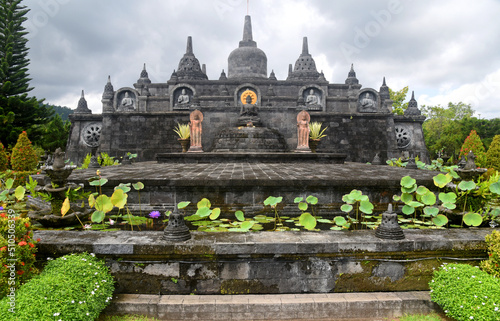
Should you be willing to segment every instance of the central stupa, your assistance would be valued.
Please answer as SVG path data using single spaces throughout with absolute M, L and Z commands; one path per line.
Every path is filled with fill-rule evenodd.
M 245 18 L 243 36 L 243 40 L 239 42 L 239 47 L 231 52 L 228 58 L 228 78 L 232 79 L 245 78 L 258 78 L 267 79 L 267 58 L 265 53 L 261 49 L 257 48 L 257 43 L 253 40 L 252 31 L 251 18 L 248 14 Z

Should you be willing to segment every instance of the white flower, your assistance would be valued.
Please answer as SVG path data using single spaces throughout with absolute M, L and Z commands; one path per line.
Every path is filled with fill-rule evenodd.
M 54 313 L 53 316 L 59 316 L 61 314 L 59 313 Z
M 99 272 L 95 272 L 95 275 L 99 274 L 97 273 Z
M 479 281 L 479 283 L 482 283 L 482 281 Z
M 97 285 L 96 288 L 99 288 L 99 285 Z
M 433 280 L 430 282 L 434 283 L 434 280 Z
M 89 224 L 85 224 L 83 228 L 86 229 L 90 229 L 93 227 Z
M 88 261 L 84 258 L 82 258 L 82 261 Z
M 478 298 L 476 297 L 478 296 L 474 295 L 475 298 Z
M 443 311 L 446 313 L 448 313 L 448 310 Z
M 470 277 L 475 278 L 475 276 L 473 275 Z
M 75 303 L 74 299 L 73 301 L 72 299 L 71 303 Z
M 90 253 L 91 256 L 94 257 L 95 257 L 95 254 L 94 253 Z
M 484 306 L 485 304 L 483 301 L 482 305 Z
M 458 276 L 457 279 L 460 279 Z
M 463 308 L 463 305 L 461 305 L 460 308 Z
M 494 311 L 498 311 L 500 309 L 497 307 L 495 307 Z
M 470 319 L 474 319 L 473 316 L 470 316 Z
M 486 295 L 485 298 L 488 298 Z
M 86 315 L 89 316 L 89 313 L 87 311 Z
M 50 257 L 47 257 L 48 262 L 49 261 L 54 259 Z
M 68 258 L 64 257 L 61 259 L 65 260 Z
M 82 301 L 79 301 L 79 304 L 82 304 Z
M 89 263 L 90 267 L 92 264 L 93 263 Z
M 96 293 L 93 291 L 91 291 L 91 294 L 94 295 Z
M 110 225 L 114 225 L 115 223 L 115 221 L 111 219 L 109 219 L 109 223 Z

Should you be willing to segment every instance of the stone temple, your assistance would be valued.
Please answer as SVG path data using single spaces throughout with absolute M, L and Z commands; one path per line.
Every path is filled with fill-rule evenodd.
M 129 153 L 137 153 L 139 162 L 156 160 L 158 154 L 167 155 L 180 153 L 181 147 L 173 130 L 177 123 L 189 123 L 191 111 L 198 110 L 203 114 L 202 148 L 204 152 L 225 153 L 239 152 L 260 153 L 293 153 L 297 146 L 297 114 L 305 109 L 310 115 L 311 121 L 322 122 L 327 129 L 318 149 L 318 153 L 345 153 L 347 162 L 371 162 L 376 156 L 383 161 L 403 155 L 419 157 L 423 162 L 429 160 L 423 136 L 422 125 L 424 119 L 413 96 L 404 116 L 394 115 L 388 87 L 384 77 L 380 89 L 363 88 L 357 79 L 353 66 L 346 66 L 347 78 L 341 83 L 330 83 L 316 67 L 313 57 L 309 52 L 307 37 L 303 38 L 302 49 L 294 65 L 290 64 L 287 79 L 281 80 L 277 79 L 272 69 L 269 74 L 266 55 L 253 39 L 250 16 L 245 16 L 243 38 L 228 57 L 227 76 L 223 69 L 218 80 L 208 80 L 205 65 L 201 65 L 194 53 L 192 39 L 188 36 L 186 52 L 168 81 L 164 83 L 151 83 L 145 65 L 136 83 L 129 87 L 120 88 L 115 90 L 109 77 L 102 96 L 102 114 L 93 114 L 88 107 L 83 93 L 74 114 L 70 116 L 72 125 L 65 156 L 75 163 L 80 163 L 93 148 L 119 158 Z M 255 139 L 248 140 L 248 133 L 238 131 L 248 119 L 244 117 L 250 117 L 256 129 L 252 132 Z M 246 110 L 249 105 L 254 110 Z

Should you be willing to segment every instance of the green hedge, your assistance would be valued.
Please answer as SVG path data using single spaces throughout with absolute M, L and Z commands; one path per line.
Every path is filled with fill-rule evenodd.
M 41 274 L 19 288 L 15 295 L 15 302 L 9 296 L 0 301 L 0 320 L 10 321 L 57 320 L 71 321 L 86 320 L 95 320 L 103 309 L 109 304 L 114 288 L 114 281 L 107 268 L 102 261 L 89 254 L 71 254 L 49 262 Z
M 500 320 L 500 279 L 494 277 L 476 267 L 465 264 L 445 264 L 439 270 L 434 273 L 434 279 L 430 282 L 431 296 L 432 301 L 440 305 L 447 315 L 457 320 L 482 320 L 487 321 Z

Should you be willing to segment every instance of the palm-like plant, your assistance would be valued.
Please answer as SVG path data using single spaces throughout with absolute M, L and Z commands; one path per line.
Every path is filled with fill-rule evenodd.
M 309 136 L 311 140 L 319 140 L 322 138 L 327 136 L 324 132 L 328 127 L 321 129 L 322 125 L 322 123 L 320 122 L 313 122 L 309 123 L 310 132 Z
M 177 123 L 177 127 L 173 129 L 176 134 L 178 135 L 180 139 L 189 139 L 190 137 L 190 129 L 189 124 L 183 124 Z

